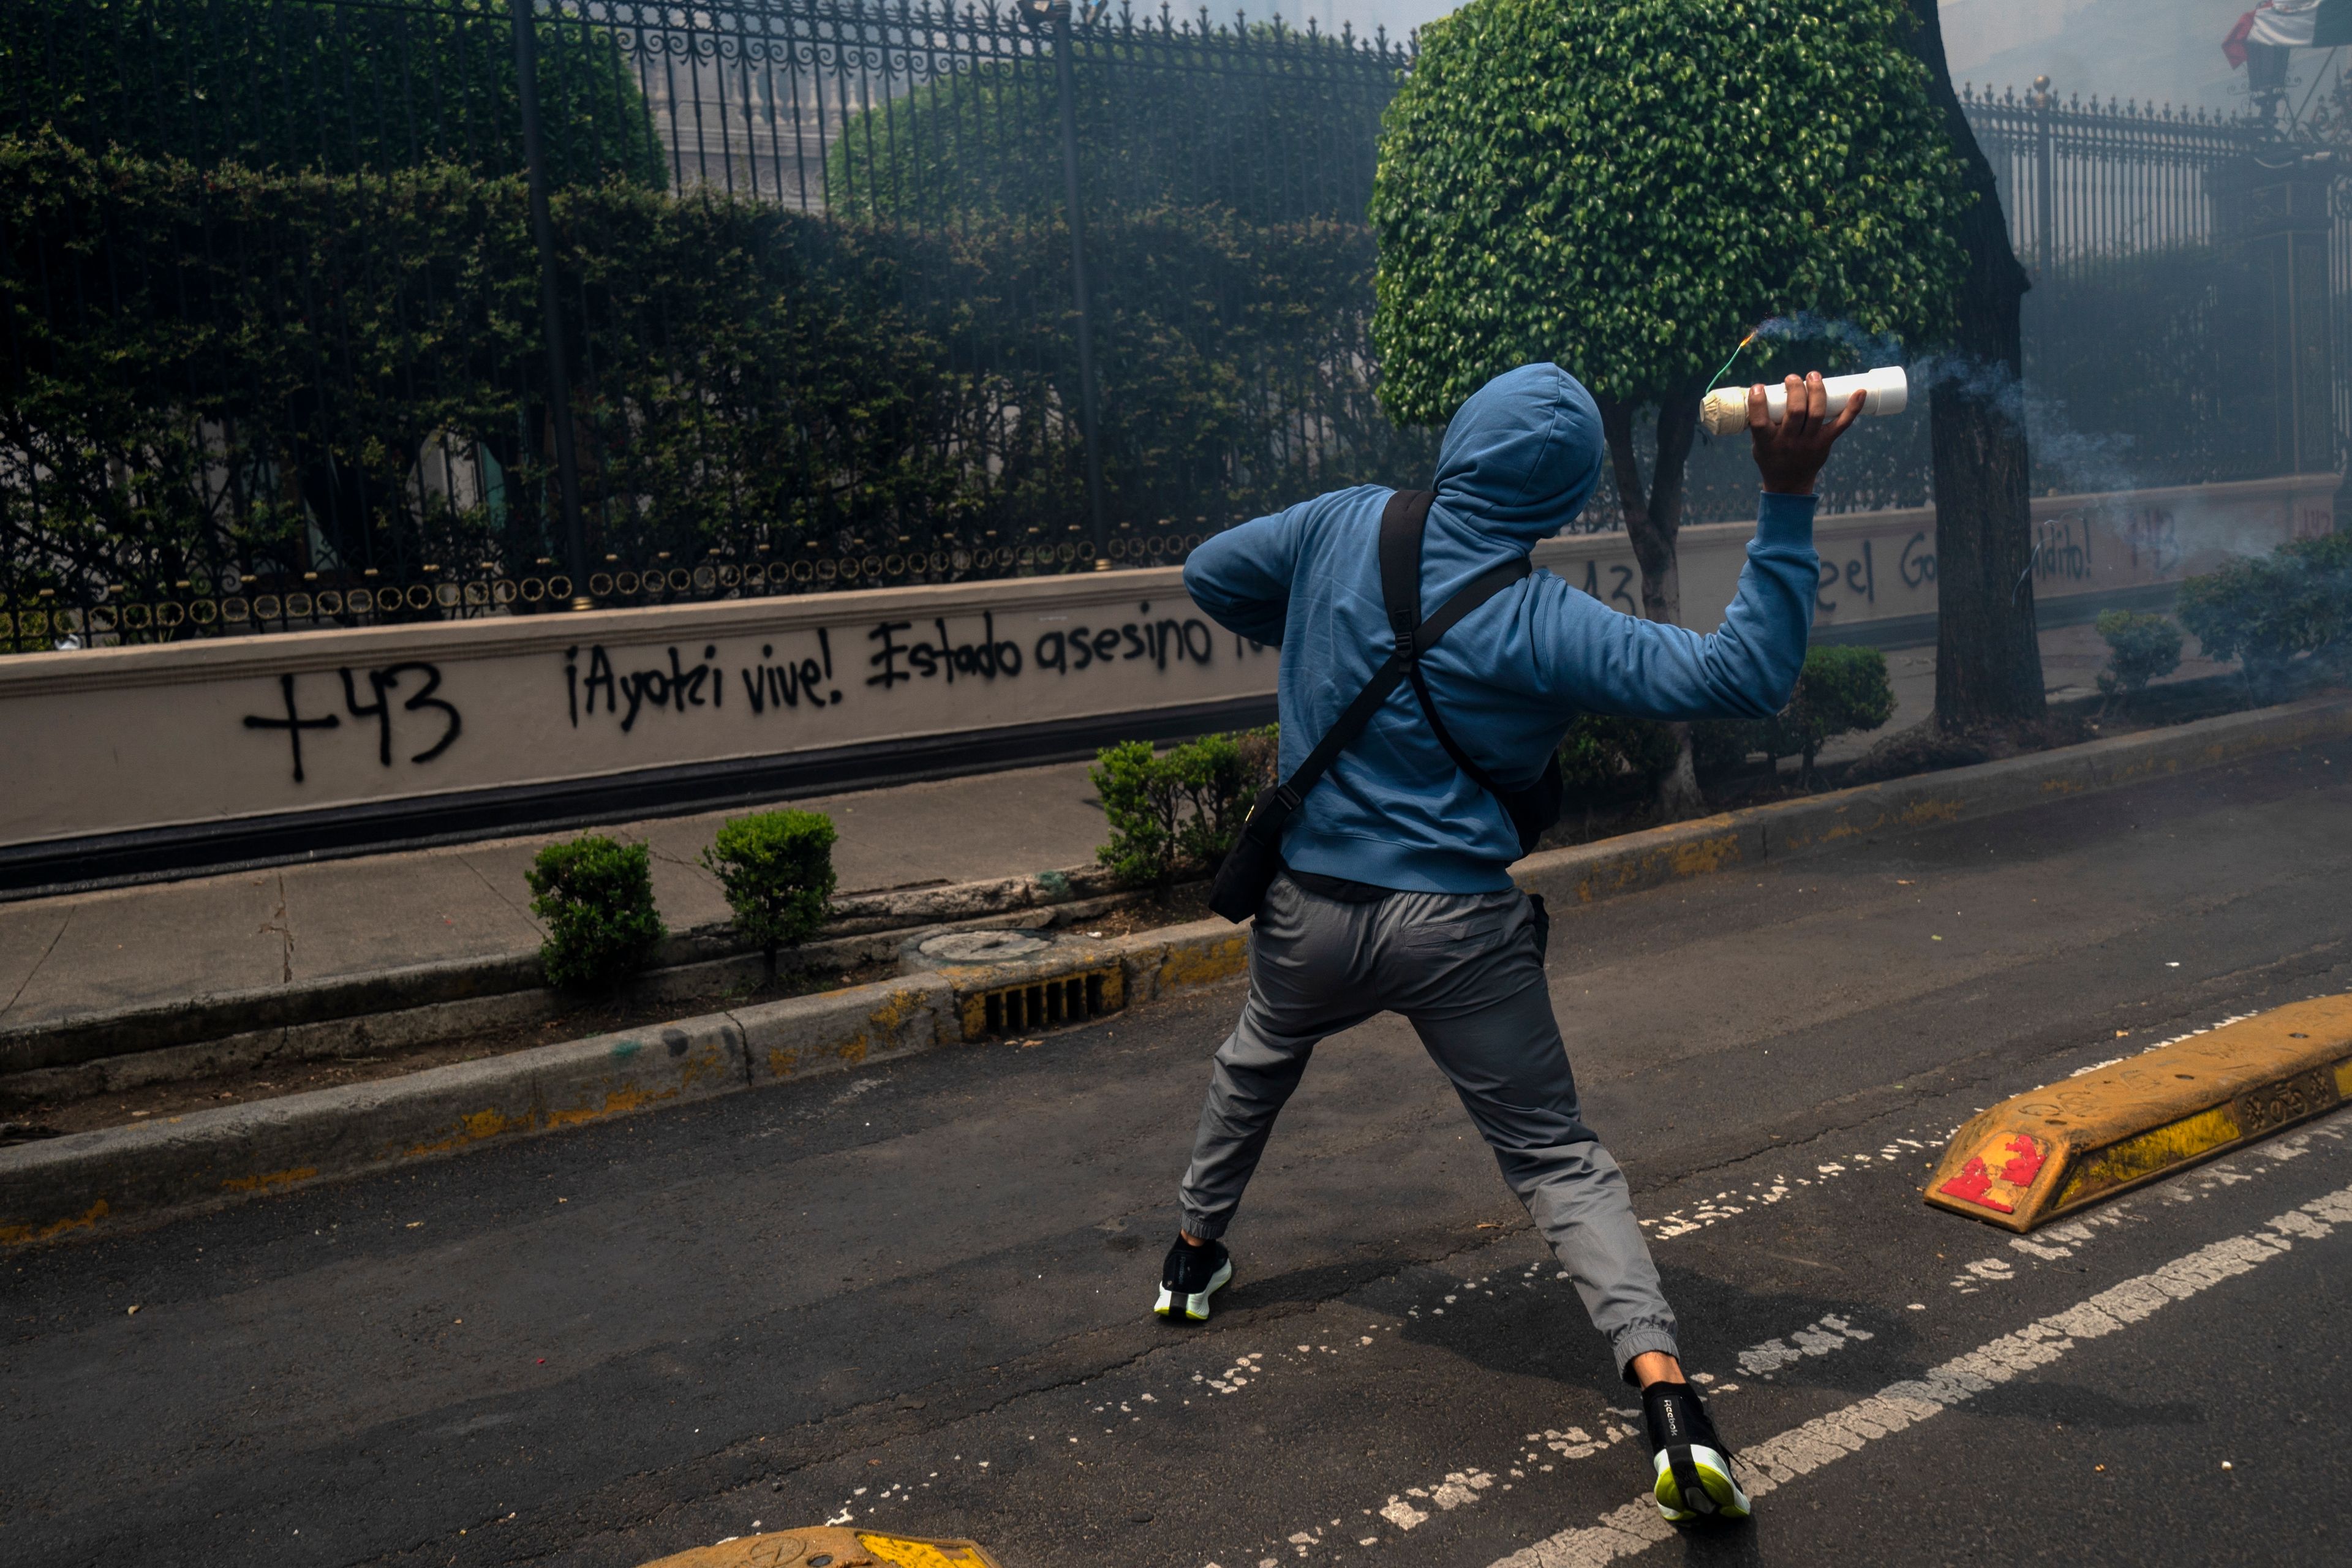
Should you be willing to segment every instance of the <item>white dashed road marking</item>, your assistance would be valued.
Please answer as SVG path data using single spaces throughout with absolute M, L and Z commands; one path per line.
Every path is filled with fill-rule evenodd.
M 1895 1383 L 1867 1398 L 1781 1433 L 1739 1456 L 1748 1492 L 1753 1499 L 2021 1375 L 2058 1360 L 2080 1342 L 2101 1338 L 2143 1321 L 2170 1302 L 2188 1300 L 2227 1279 L 2247 1273 L 2304 1241 L 2322 1239 L 2340 1226 L 2352 1225 L 2352 1185 L 2275 1216 L 2262 1227 L 2210 1244 L 1927 1371 L 1921 1378 Z M 1676 1534 L 1647 1499 L 1618 1509 L 1589 1526 L 1570 1528 L 1497 1561 L 1492 1568 L 1593 1568 L 1639 1552 Z

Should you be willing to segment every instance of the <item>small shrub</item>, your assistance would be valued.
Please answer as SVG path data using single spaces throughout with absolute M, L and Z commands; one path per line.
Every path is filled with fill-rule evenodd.
M 548 930 L 541 953 L 548 983 L 561 990 L 615 990 L 645 967 L 666 933 L 654 902 L 648 850 L 642 845 L 624 845 L 600 835 L 542 847 L 525 876 L 534 896 L 531 908 Z
M 1100 751 L 1089 774 L 1111 828 L 1111 838 L 1097 850 L 1097 858 L 1128 885 L 1168 887 L 1181 869 L 1212 870 L 1230 849 L 1257 794 L 1273 781 L 1278 763 L 1278 732 L 1272 725 L 1260 730 L 1204 737 L 1161 752 L 1144 741 L 1124 742 Z
M 2235 559 L 2212 573 L 2184 580 L 2175 606 L 2179 619 L 2210 658 L 2239 660 L 2251 692 L 2260 700 L 2278 691 L 2290 664 L 2301 655 L 2337 663 L 2352 649 L 2352 533 L 2340 532 L 2287 542 L 2265 557 Z
M 1767 719 L 1718 719 L 1696 721 L 1690 726 L 1694 772 L 1709 784 L 1737 773 L 1755 753 L 1764 752 L 1769 765 L 1788 755 L 1802 758 L 1801 780 L 1810 784 L 1817 753 L 1828 741 L 1841 734 L 1879 728 L 1892 716 L 1894 701 L 1884 654 L 1874 648 L 1819 646 L 1809 650 L 1790 702 L 1780 714 Z M 1562 749 L 1563 770 L 1572 792 L 1612 800 L 1650 794 L 1676 761 L 1672 728 L 1658 721 L 1586 716 L 1572 726 Z
M 778 950 L 804 942 L 824 925 L 837 880 L 831 855 L 837 837 L 834 822 L 824 814 L 800 810 L 776 810 L 724 821 L 701 862 L 719 880 L 741 937 L 765 953 L 770 979 L 775 977 Z
M 1691 725 L 1694 771 L 1702 783 L 1711 783 L 1738 773 L 1754 752 L 1766 752 L 1768 768 L 1778 753 L 1772 750 L 1777 735 L 1773 721 L 1719 719 L 1696 721 Z
M 1097 849 L 1097 860 L 1110 868 L 1121 882 L 1130 885 L 1164 885 L 1173 879 L 1182 798 L 1171 769 L 1148 742 L 1133 741 L 1101 749 L 1088 773 L 1110 827 L 1110 838 Z
M 1651 795 L 1677 762 L 1680 748 L 1671 727 L 1657 721 L 1581 713 L 1570 726 L 1559 752 L 1568 797 L 1591 802 L 1613 802 Z
M 2097 678 L 2098 688 L 2111 700 L 2119 697 L 2126 700 L 2142 691 L 2151 680 L 2173 672 L 2179 666 L 2183 639 L 2180 628 L 2163 615 L 2113 609 L 2102 612 L 2095 620 L 2095 629 L 2111 648 L 2108 666 Z
M 1258 793 L 1273 782 L 1278 766 L 1278 727 L 1267 726 L 1257 730 L 1204 737 L 1171 752 L 1190 805 L 1191 816 L 1179 832 L 1179 852 L 1183 860 L 1212 871 L 1230 851 Z
M 1811 784 L 1817 753 L 1828 741 L 1843 734 L 1880 728 L 1891 718 L 1895 703 L 1884 653 L 1871 647 L 1816 647 L 1809 649 L 1790 704 L 1769 724 L 1777 731 L 1769 744 L 1775 757 L 1795 753 L 1801 757 L 1801 783 Z

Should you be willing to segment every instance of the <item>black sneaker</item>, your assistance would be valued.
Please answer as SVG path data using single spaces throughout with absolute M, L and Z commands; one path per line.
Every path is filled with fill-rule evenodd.
M 1162 1320 L 1203 1322 L 1210 1319 L 1210 1297 L 1232 1280 L 1233 1268 L 1227 1249 L 1220 1241 L 1212 1240 L 1197 1247 L 1178 1237 L 1163 1265 L 1162 1283 L 1154 1310 Z
M 1654 1455 L 1654 1497 L 1664 1518 L 1675 1525 L 1739 1521 L 1750 1517 L 1749 1500 L 1738 1484 L 1731 1466 L 1729 1450 L 1714 1427 L 1695 1389 L 1686 1383 L 1659 1382 L 1643 1390 L 1648 1437 Z

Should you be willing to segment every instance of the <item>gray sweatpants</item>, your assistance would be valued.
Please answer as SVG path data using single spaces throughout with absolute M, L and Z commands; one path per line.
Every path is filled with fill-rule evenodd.
M 1576 1285 L 1594 1324 L 1611 1342 L 1622 1373 L 1635 1356 L 1654 1350 L 1677 1355 L 1674 1317 L 1633 1215 L 1622 1171 L 1580 1121 L 1574 1081 L 1545 983 L 1531 903 L 1518 890 L 1473 895 L 1397 893 L 1375 902 L 1344 903 L 1310 893 L 1283 875 L 1274 881 L 1255 924 L 1249 994 L 1237 1026 L 1219 1049 L 1181 1194 L 1182 1228 L 1203 1239 L 1223 1235 L 1259 1161 L 1276 1117 L 1299 1082 L 1315 1045 L 1384 1010 L 1405 1016 L 1495 1152 L 1503 1175 Z

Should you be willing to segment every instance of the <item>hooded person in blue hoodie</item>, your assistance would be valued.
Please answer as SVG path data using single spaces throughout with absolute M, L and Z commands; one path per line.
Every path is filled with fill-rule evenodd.
M 1724 1445 L 1678 1365 L 1675 1321 L 1634 1217 L 1623 1173 L 1585 1124 L 1542 969 L 1546 921 L 1507 873 L 1523 840 L 1505 801 L 1469 775 L 1440 740 L 1414 688 L 1399 686 L 1292 812 L 1280 837 L 1281 866 L 1254 918 L 1250 993 L 1236 1027 L 1219 1050 L 1181 1194 L 1181 1235 L 1168 1256 L 1156 1310 L 1163 1318 L 1202 1321 L 1234 1270 L 1223 1237 L 1273 1127 L 1318 1042 L 1386 1010 L 1407 1017 L 1495 1152 L 1504 1176 L 1570 1277 L 1627 1382 L 1642 1386 L 1654 1455 L 1654 1496 L 1669 1521 L 1745 1518 L 1748 1510 Z M 1496 591 L 1418 658 L 1428 698 L 1456 746 L 1508 795 L 1541 777 L 1572 719 L 1583 712 L 1675 721 L 1772 715 L 1789 701 L 1807 647 L 1819 566 L 1811 538 L 1814 479 L 1864 399 L 1831 416 L 1820 376 L 1790 380 L 1787 418 L 1770 421 L 1762 385 L 1748 391 L 1748 426 L 1764 492 L 1737 597 L 1712 635 L 1622 615 L 1544 570 Z M 1184 581 L 1194 602 L 1231 631 L 1280 647 L 1281 773 L 1288 778 L 1398 645 L 1383 595 L 1378 539 L 1391 490 L 1361 487 L 1328 494 L 1220 533 L 1191 554 Z M 1497 566 L 1508 566 L 1576 519 L 1598 482 L 1604 448 L 1600 414 L 1589 392 L 1559 366 L 1539 363 L 1496 376 L 1462 405 L 1444 437 L 1419 557 L 1424 614 Z

